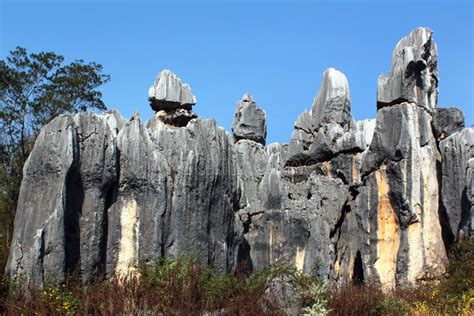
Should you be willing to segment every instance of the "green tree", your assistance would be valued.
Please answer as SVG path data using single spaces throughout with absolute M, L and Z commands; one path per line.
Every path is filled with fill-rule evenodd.
M 32 148 L 35 139 L 41 127 L 59 114 L 67 112 L 74 113 L 88 109 L 106 110 L 106 106 L 102 100 L 102 93 L 96 89 L 110 80 L 110 76 L 102 73 L 102 65 L 92 62 L 87 64 L 82 60 L 76 60 L 69 64 L 63 64 L 65 58 L 52 52 L 28 53 L 25 48 L 17 47 L 4 60 L 0 60 L 0 211 L 0 264 L 3 264 L 9 246 L 12 227 L 22 175 L 23 166 Z

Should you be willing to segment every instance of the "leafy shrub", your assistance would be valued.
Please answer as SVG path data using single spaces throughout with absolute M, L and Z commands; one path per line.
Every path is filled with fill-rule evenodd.
M 43 290 L 39 293 L 49 307 L 53 311 L 60 314 L 69 315 L 75 314 L 79 306 L 79 300 L 66 288 L 65 283 L 61 285 L 49 285 L 45 286 Z
M 415 309 L 419 311 L 429 310 L 435 313 L 446 314 L 474 314 L 474 240 L 465 240 L 454 244 L 449 253 L 449 262 L 445 276 L 439 279 L 437 283 L 422 284 L 413 292 L 420 298 L 413 303 Z
M 311 316 L 323 315 L 327 315 L 327 309 L 328 297 L 327 293 L 328 287 L 326 283 L 314 281 L 308 285 L 307 293 L 304 293 L 305 297 L 309 300 L 309 304 L 301 310 L 302 312 Z

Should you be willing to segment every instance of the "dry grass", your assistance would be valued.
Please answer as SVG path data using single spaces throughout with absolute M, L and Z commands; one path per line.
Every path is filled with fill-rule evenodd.
M 366 284 L 362 285 L 346 284 L 335 286 L 330 289 L 328 307 L 333 315 L 474 315 L 474 240 L 460 242 L 454 245 L 449 254 L 449 263 L 446 275 L 442 278 L 419 284 L 415 287 L 400 287 L 388 292 L 383 292 L 379 284 Z
M 304 307 L 311 311 L 329 310 L 330 315 L 436 315 L 441 314 L 474 315 L 474 241 L 469 241 L 455 245 L 450 254 L 450 262 L 447 275 L 436 283 L 422 284 L 414 288 L 399 288 L 387 293 L 382 291 L 380 285 L 367 283 L 362 285 L 348 284 L 338 285 L 328 289 L 312 277 L 299 273 L 294 269 L 286 267 L 270 267 L 247 276 L 245 271 L 234 275 L 217 273 L 209 267 L 203 267 L 191 258 L 186 257 L 175 260 L 158 259 L 153 265 L 141 265 L 137 267 L 141 278 L 131 277 L 124 279 L 112 278 L 104 280 L 98 280 L 87 286 L 82 285 L 78 278 L 70 277 L 65 283 L 59 284 L 52 278 L 45 283 L 43 289 L 39 290 L 32 287 L 26 288 L 19 282 L 13 282 L 7 279 L 0 283 L 0 314 L 13 315 L 201 315 L 206 313 L 224 315 L 280 315 L 284 312 L 273 307 L 264 294 L 271 280 L 282 275 L 290 276 L 300 295 Z
M 269 269 L 256 274 L 249 278 L 243 276 L 223 275 L 216 273 L 210 268 L 203 268 L 192 259 L 182 258 L 175 261 L 171 260 L 158 260 L 155 265 L 139 267 L 141 277 L 113 278 L 106 280 L 99 280 L 87 286 L 83 286 L 77 278 L 71 278 L 61 285 L 49 279 L 41 290 L 30 287 L 26 289 L 12 283 L 4 282 L 1 305 L 3 314 L 12 315 L 31 315 L 35 314 L 46 315 L 65 315 L 69 314 L 88 315 L 195 315 L 210 312 L 220 311 L 225 315 L 243 315 L 282 314 L 273 308 L 263 297 L 267 285 L 276 273 L 274 269 Z

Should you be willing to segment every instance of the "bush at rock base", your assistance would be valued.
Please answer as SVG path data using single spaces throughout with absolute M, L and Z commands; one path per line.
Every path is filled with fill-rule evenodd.
M 26 286 L 24 282 L 5 279 L 2 284 L 1 312 L 8 314 L 33 314 L 64 315 L 99 314 L 106 315 L 125 314 L 138 315 L 173 314 L 185 315 L 217 311 L 226 314 L 243 314 L 250 315 L 273 314 L 283 314 L 265 294 L 265 291 L 272 280 L 283 275 L 289 275 L 292 284 L 303 297 L 305 302 L 310 303 L 318 302 L 318 299 L 311 296 L 316 280 L 301 274 L 293 268 L 282 266 L 267 267 L 248 276 L 244 272 L 234 275 L 217 273 L 212 268 L 200 266 L 192 257 L 182 257 L 175 259 L 158 259 L 151 263 L 137 263 L 134 274 L 127 277 L 115 277 L 104 280 L 98 280 L 85 287 L 77 276 L 71 276 L 61 284 L 54 281 L 54 275 L 49 278 L 42 289 Z
M 309 275 L 301 273 L 294 268 L 282 265 L 270 266 L 248 275 L 244 271 L 234 274 L 221 274 L 208 267 L 200 265 L 191 257 L 182 257 L 175 259 L 166 259 L 160 258 L 152 262 L 136 264 L 135 274 L 128 277 L 116 277 L 96 281 L 87 286 L 82 285 L 77 276 L 71 276 L 63 283 L 57 283 L 52 275 L 46 281 L 42 289 L 25 286 L 21 279 L 14 281 L 4 278 L 0 290 L 0 310 L 1 314 L 78 315 L 88 314 L 113 315 L 118 314 L 141 315 L 169 314 L 180 315 L 211 313 L 226 315 L 283 315 L 289 311 L 290 302 L 273 302 L 274 296 L 268 294 L 269 285 L 277 278 L 287 280 L 286 284 L 292 288 L 298 297 L 300 314 L 317 315 L 428 315 L 446 314 L 472 315 L 474 311 L 474 241 L 465 241 L 454 245 L 450 253 L 450 260 L 447 273 L 442 279 L 429 281 L 412 288 L 400 288 L 384 292 L 379 285 L 370 283 L 361 285 L 353 284 L 339 284 L 331 287 Z

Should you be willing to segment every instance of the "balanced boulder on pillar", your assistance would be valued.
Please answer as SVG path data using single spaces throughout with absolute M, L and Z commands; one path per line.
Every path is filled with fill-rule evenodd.
M 186 126 L 191 119 L 197 118 L 197 115 L 191 111 L 193 106 L 197 103 L 196 99 L 192 94 L 191 87 L 187 84 L 182 84 L 180 78 L 169 70 L 162 70 L 159 74 L 153 85 L 149 89 L 149 100 L 151 108 L 156 112 L 156 118 L 167 125 L 178 127 Z

